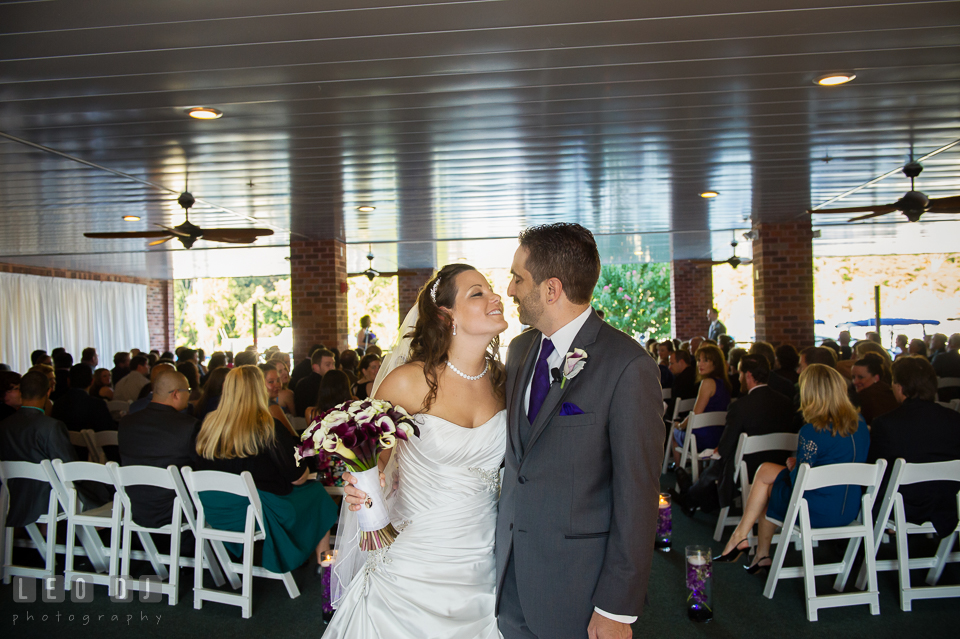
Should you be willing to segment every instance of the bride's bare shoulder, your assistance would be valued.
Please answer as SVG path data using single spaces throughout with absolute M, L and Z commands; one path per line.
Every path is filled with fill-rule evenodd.
M 376 397 L 401 406 L 411 413 L 418 412 L 429 390 L 428 384 L 424 375 L 422 362 L 412 362 L 398 367 L 389 373 L 384 379 L 377 391 Z

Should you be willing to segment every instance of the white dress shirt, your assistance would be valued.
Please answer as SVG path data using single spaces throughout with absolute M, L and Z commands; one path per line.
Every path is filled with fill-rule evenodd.
M 541 348 L 544 339 L 551 339 L 556 350 L 547 358 L 547 363 L 550 370 L 561 367 L 566 355 L 571 349 L 572 343 L 592 312 L 592 308 L 588 307 L 584 312 L 549 336 L 543 335 L 541 341 Z M 636 616 L 619 615 L 610 613 L 598 608 L 594 608 L 597 613 L 615 621 L 626 624 L 631 624 L 637 620 Z M 532 380 L 532 375 L 527 384 L 524 399 L 524 413 L 528 413 Z M 539 358 L 540 349 L 538 349 L 537 356 Z

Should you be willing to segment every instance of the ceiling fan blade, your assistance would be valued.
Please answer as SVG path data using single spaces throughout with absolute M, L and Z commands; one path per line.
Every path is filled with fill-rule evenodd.
M 165 229 L 167 232 L 177 236 L 184 237 L 190 237 L 189 233 L 184 232 L 172 227 L 168 227 L 160 224 L 153 224 L 160 228 Z
M 160 245 L 174 238 L 174 235 L 169 235 L 162 239 L 152 241 L 147 244 L 147 246 L 155 246 Z
M 715 265 L 726 264 L 729 262 L 727 261 L 705 261 L 704 263 L 696 265 L 696 268 L 710 268 Z
M 863 220 L 884 215 L 894 211 L 888 211 L 884 210 L 882 211 L 876 211 L 872 213 L 865 215 L 849 219 L 848 222 L 854 222 Z
M 255 242 L 259 236 L 266 236 L 273 235 L 274 231 L 270 229 L 252 228 L 221 228 L 217 229 L 203 229 L 200 237 L 205 240 L 212 241 L 230 243 L 247 244 Z
M 885 205 L 839 208 L 823 210 L 808 210 L 808 213 L 815 214 L 840 214 L 863 213 L 868 213 L 872 212 L 878 214 L 883 214 L 893 212 L 898 210 L 895 204 L 887 204 Z
M 740 258 L 740 264 L 743 265 L 747 265 L 752 264 L 753 261 L 752 258 Z
M 960 212 L 960 195 L 955 196 L 940 198 L 934 198 L 929 200 L 930 204 L 927 213 L 956 213 Z
M 132 231 L 130 232 L 124 232 L 84 233 L 84 237 L 102 239 L 118 239 L 141 238 L 153 238 L 166 237 L 171 234 L 167 231 Z

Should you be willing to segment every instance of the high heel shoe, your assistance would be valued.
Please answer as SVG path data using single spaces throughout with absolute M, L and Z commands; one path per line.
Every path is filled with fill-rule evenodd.
M 769 571 L 771 564 L 760 565 L 760 561 L 768 560 L 770 559 L 769 555 L 758 559 L 756 563 L 750 566 L 744 566 L 746 573 L 750 575 L 755 575 L 764 571 Z
M 736 545 L 734 549 L 727 553 L 713 557 L 713 563 L 731 563 L 737 561 L 749 548 L 749 541 L 746 538 Z M 744 543 L 747 546 L 741 547 Z

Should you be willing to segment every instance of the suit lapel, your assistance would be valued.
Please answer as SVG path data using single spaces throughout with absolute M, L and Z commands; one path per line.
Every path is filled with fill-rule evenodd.
M 553 383 L 547 396 L 531 428 L 532 430 L 525 452 L 529 451 L 535 444 L 540 435 L 559 410 L 563 398 L 580 379 L 585 374 L 589 375 L 590 364 L 588 347 L 594 343 L 603 321 L 599 319 L 595 312 L 592 312 L 571 344 L 571 350 L 579 348 L 588 352 L 588 358 L 584 368 L 577 377 L 568 381 L 561 389 L 561 383 Z
M 510 409 L 509 429 L 511 438 L 518 462 L 522 459 L 523 451 L 520 435 L 520 429 L 521 421 L 526 419 L 524 403 L 526 387 L 532 375 L 532 371 L 538 354 L 542 335 L 539 331 L 533 329 L 530 342 L 519 366 L 517 376 L 513 383 L 513 405 Z

